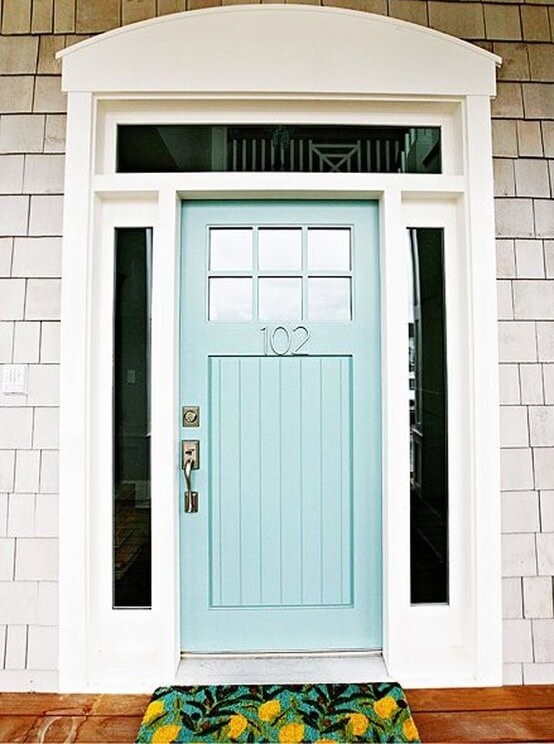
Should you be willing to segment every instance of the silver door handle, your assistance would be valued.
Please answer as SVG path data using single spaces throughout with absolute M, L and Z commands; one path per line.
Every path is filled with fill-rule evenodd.
M 184 473 L 185 485 L 185 502 L 184 507 L 185 513 L 198 513 L 198 492 L 192 490 L 192 470 L 199 468 L 199 445 L 198 441 L 182 441 L 182 465 Z
M 198 493 L 192 490 L 192 477 L 193 461 L 191 457 L 185 461 L 184 470 L 184 474 L 186 487 L 185 494 L 185 513 L 198 513 Z
M 184 475 L 185 479 L 186 487 L 188 491 L 192 490 L 191 481 L 192 468 L 193 464 L 193 459 L 186 459 L 184 467 Z

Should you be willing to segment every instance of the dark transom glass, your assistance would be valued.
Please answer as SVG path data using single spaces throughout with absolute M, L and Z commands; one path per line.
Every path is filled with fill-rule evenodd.
M 117 172 L 190 172 L 213 171 L 248 172 L 265 171 L 269 172 L 414 173 L 441 173 L 441 139 L 439 127 L 365 126 L 228 125 L 224 126 L 192 125 L 119 125 L 117 139 Z

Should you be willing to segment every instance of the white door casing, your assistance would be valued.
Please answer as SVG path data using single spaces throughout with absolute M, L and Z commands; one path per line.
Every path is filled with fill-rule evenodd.
M 499 684 L 501 664 L 500 560 L 495 265 L 489 104 L 498 58 L 464 42 L 405 22 L 353 11 L 293 5 L 251 5 L 181 13 L 128 26 L 80 43 L 62 52 L 64 89 L 69 93 L 64 232 L 62 323 L 60 554 L 60 686 L 62 690 L 143 691 L 174 681 L 179 658 L 177 420 L 178 409 L 177 356 L 179 200 L 200 198 L 372 198 L 380 201 L 383 418 L 384 657 L 390 674 L 408 686 Z M 116 127 L 120 123 L 262 123 L 405 124 L 442 127 L 443 169 L 442 175 L 233 173 L 119 174 L 115 172 Z M 111 610 L 111 377 L 114 226 L 154 227 L 152 362 L 152 610 Z M 451 604 L 409 606 L 409 517 L 408 354 L 403 265 L 406 226 L 445 228 L 449 396 Z

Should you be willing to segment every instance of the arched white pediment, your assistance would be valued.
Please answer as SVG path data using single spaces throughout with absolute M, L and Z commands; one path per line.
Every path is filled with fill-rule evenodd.
M 63 63 L 63 88 L 67 91 L 222 94 L 410 95 L 495 95 L 495 66 L 501 61 L 495 55 L 448 35 L 403 21 L 368 13 L 333 8 L 283 4 L 232 6 L 179 13 L 125 26 L 77 44 L 59 53 Z

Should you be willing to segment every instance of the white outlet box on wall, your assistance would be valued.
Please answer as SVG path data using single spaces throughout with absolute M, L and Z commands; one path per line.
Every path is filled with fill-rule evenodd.
M 26 365 L 20 364 L 8 364 L 3 365 L 2 386 L 2 394 L 26 394 L 27 390 L 27 369 Z

